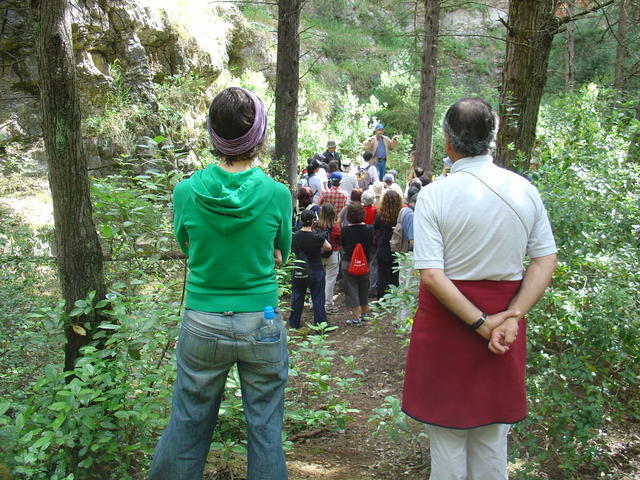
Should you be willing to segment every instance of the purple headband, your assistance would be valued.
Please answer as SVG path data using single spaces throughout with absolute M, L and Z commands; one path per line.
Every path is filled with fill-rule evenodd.
M 207 119 L 207 128 L 213 144 L 218 151 L 224 155 L 239 155 L 245 153 L 253 148 L 263 142 L 266 134 L 267 124 L 266 112 L 262 101 L 252 92 L 243 88 L 239 88 L 252 99 L 254 107 L 254 120 L 252 125 L 248 131 L 240 137 L 233 139 L 225 139 L 217 135 L 210 123 L 210 118 Z

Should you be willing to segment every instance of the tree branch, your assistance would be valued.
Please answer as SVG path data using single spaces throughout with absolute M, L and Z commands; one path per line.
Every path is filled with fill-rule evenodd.
M 510 35 L 515 35 L 514 31 L 513 30 L 504 19 L 503 17 L 499 17 L 499 22 L 503 24 L 506 28 Z
M 590 9 L 581 12 L 574 15 L 569 15 L 558 19 L 558 30 L 555 32 L 558 32 L 561 26 L 573 21 L 581 17 L 585 16 L 589 14 L 597 11 L 609 5 L 613 4 L 617 0 L 609 0 L 601 4 L 596 1 L 596 6 Z
M 299 77 L 299 80 L 302 80 L 310 71 L 318 62 L 322 57 L 321 56 L 317 56 L 312 62 L 302 76 Z

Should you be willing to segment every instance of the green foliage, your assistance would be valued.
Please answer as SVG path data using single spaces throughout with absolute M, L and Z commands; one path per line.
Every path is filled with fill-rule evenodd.
M 90 137 L 99 139 L 101 145 L 115 148 L 119 151 L 127 152 L 135 143 L 136 134 L 144 132 L 145 119 L 149 116 L 150 112 L 147 107 L 134 102 L 130 93 L 130 88 L 126 83 L 120 62 L 116 60 L 109 67 L 109 74 L 113 81 L 112 90 L 107 94 L 103 114 L 86 117 L 84 135 Z
M 370 126 L 371 118 L 375 111 L 380 108 L 377 101 L 373 96 L 369 103 L 361 103 L 348 85 L 344 92 L 336 94 L 330 99 L 328 106 L 327 119 L 311 112 L 301 117 L 299 133 L 299 160 L 304 163 L 316 152 L 324 152 L 326 140 L 335 140 L 338 144 L 341 155 L 346 158 L 358 159 L 362 151 L 362 144 L 365 138 L 370 135 Z
M 13 404 L 0 417 L 0 424 L 13 425 L 4 431 L 12 440 L 16 477 L 38 480 L 110 478 L 129 479 L 145 464 L 155 444 L 154 432 L 158 432 L 165 424 L 168 411 L 167 403 L 174 372 L 173 362 L 167 362 L 165 358 L 169 344 L 175 339 L 178 319 L 175 304 L 158 304 L 154 298 L 139 297 L 131 301 L 112 292 L 101 313 L 109 317 L 111 323 L 103 323 L 94 338 L 103 344 L 99 350 L 96 343 L 84 348 L 73 372 L 62 372 L 55 364 L 45 367 L 43 376 L 35 383 L 32 393 L 21 406 Z M 60 331 L 65 320 L 63 315 L 52 315 L 46 310 L 38 315 L 51 331 Z
M 423 446 L 427 443 L 426 439 L 427 435 L 423 425 L 413 420 L 402 412 L 401 407 L 401 402 L 398 398 L 391 396 L 387 396 L 379 407 L 373 410 L 374 413 L 368 419 L 375 427 L 374 435 L 384 435 L 395 444 L 401 446 L 408 456 L 422 455 Z
M 147 255 L 159 260 L 161 255 L 174 249 L 171 209 L 171 192 L 176 183 L 182 179 L 183 174 L 177 171 L 159 172 L 150 170 L 142 175 L 127 175 L 123 173 L 111 175 L 100 179 L 94 179 L 91 186 L 97 230 L 103 239 L 103 249 L 109 256 L 128 255 Z
M 419 288 L 419 276 L 417 271 L 413 267 L 413 256 L 406 253 L 394 253 L 398 265 L 393 269 L 399 271 L 400 282 L 398 286 L 390 285 L 387 293 L 381 298 L 370 305 L 375 319 L 386 317 L 390 318 L 396 328 L 398 334 L 405 337 L 411 326 L 413 321 L 413 316 L 417 308 L 418 299 L 416 293 Z
M 309 428 L 329 428 L 344 430 L 348 421 L 353 419 L 350 415 L 359 411 L 350 407 L 344 398 L 345 394 L 350 391 L 359 380 L 355 377 L 342 378 L 331 373 L 336 361 L 336 351 L 330 348 L 334 341 L 328 339 L 327 333 L 336 328 L 322 324 L 299 334 L 290 334 L 290 369 L 289 374 L 292 380 L 287 388 L 285 411 L 285 428 L 290 433 Z M 352 357 L 342 357 L 341 359 L 350 368 L 354 375 L 360 376 L 364 374 L 355 363 Z
M 552 286 L 529 317 L 529 335 L 530 343 L 528 389 L 531 400 L 531 416 L 517 428 L 519 443 L 541 464 L 558 468 L 566 478 L 583 468 L 601 474 L 606 471 L 605 431 L 611 422 L 638 421 L 640 409 L 637 369 L 632 360 L 640 354 L 639 327 L 640 304 L 636 294 L 640 285 L 640 276 L 637 269 L 638 241 L 634 225 L 640 215 L 640 199 L 637 192 L 640 181 L 640 170 L 636 164 L 625 163 L 626 148 L 633 116 L 632 106 L 621 102 L 617 94 L 590 84 L 576 94 L 557 97 L 545 107 L 540 122 L 544 140 L 539 147 L 543 166 L 536 181 L 546 204 L 560 250 L 561 262 Z
M 411 59 L 409 55 L 403 55 L 396 63 L 392 64 L 390 69 L 382 72 L 380 76 L 380 83 L 374 90 L 374 94 L 382 104 L 382 108 L 377 113 L 378 118 L 385 126 L 385 133 L 392 132 L 403 135 L 407 134 L 413 142 L 417 128 L 420 88 L 419 75 L 415 75 L 412 70 Z
M 210 142 L 205 128 L 208 105 L 212 98 L 211 91 L 212 86 L 207 83 L 203 78 L 193 74 L 180 74 L 165 78 L 157 88 L 158 103 L 157 120 L 160 134 L 170 140 L 169 144 L 173 144 L 181 146 L 186 145 L 201 156 L 209 147 Z
M 618 41 L 617 13 L 613 5 L 603 10 L 606 14 L 599 14 L 584 18 L 574 23 L 575 51 L 575 78 L 577 87 L 591 82 L 599 82 L 606 85 L 612 85 L 614 78 L 614 66 Z M 549 76 L 545 89 L 549 92 L 555 92 L 566 89 L 565 73 L 566 69 L 566 47 L 567 37 L 565 32 L 554 37 L 548 68 Z M 638 53 L 640 46 L 640 34 L 637 28 L 631 28 L 637 20 L 637 13 L 635 18 L 630 14 L 626 39 L 626 57 L 625 67 L 629 81 L 628 90 L 632 91 L 638 87 L 638 77 L 631 72 L 637 71 Z M 626 6 L 631 14 L 634 9 L 629 1 Z M 589 54 L 580 54 L 587 51 Z

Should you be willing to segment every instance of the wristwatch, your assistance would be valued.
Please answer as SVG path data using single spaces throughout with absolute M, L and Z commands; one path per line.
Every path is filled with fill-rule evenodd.
M 487 314 L 483 312 L 478 320 L 473 323 L 469 325 L 468 325 L 470 329 L 474 331 L 481 327 L 485 322 L 487 318 Z

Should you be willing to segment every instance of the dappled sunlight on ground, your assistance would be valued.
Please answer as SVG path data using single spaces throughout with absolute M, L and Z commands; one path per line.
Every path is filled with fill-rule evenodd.
M 343 478 L 342 476 L 347 473 L 345 469 L 341 467 L 333 465 L 324 465 L 316 463 L 303 462 L 299 461 L 291 461 L 287 464 L 290 474 L 295 474 L 295 478 L 323 478 L 332 479 Z
M 53 207 L 47 180 L 41 180 L 36 182 L 32 182 L 23 189 L 18 192 L 13 192 L 1 198 L 0 202 L 5 207 L 11 210 L 20 217 L 25 224 L 33 228 L 53 225 Z

